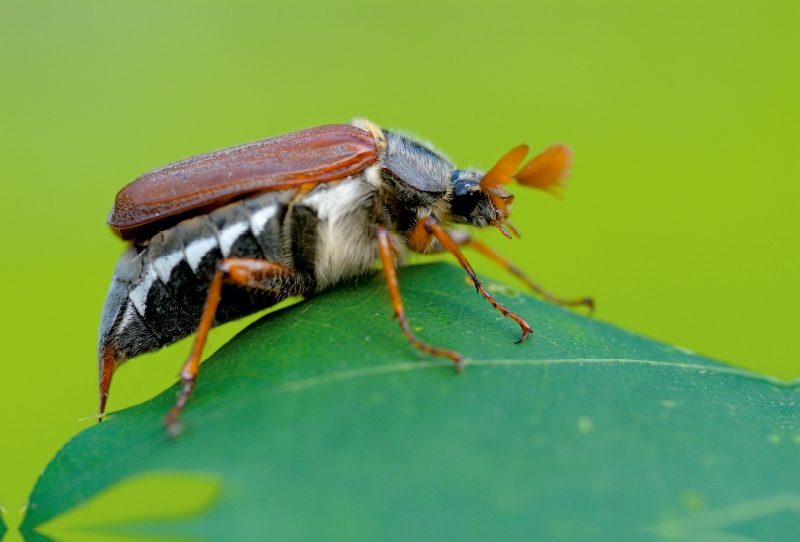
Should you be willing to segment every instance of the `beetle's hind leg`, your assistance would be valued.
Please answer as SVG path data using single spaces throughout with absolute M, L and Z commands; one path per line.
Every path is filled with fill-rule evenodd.
M 309 279 L 301 273 L 270 261 L 248 258 L 229 258 L 221 261 L 218 265 L 209 289 L 194 343 L 191 352 L 180 373 L 182 386 L 178 399 L 168 414 L 165 421 L 169 434 L 173 436 L 180 432 L 179 416 L 188 401 L 195 386 L 200 362 L 209 331 L 213 325 L 220 299 L 223 282 L 261 291 L 272 292 L 282 297 L 289 297 L 300 294 L 308 289 Z
M 522 342 L 529 336 L 532 331 L 531 326 L 521 317 L 508 309 L 497 301 L 483 286 L 466 258 L 458 248 L 458 244 L 453 240 L 434 217 L 425 217 L 417 225 L 417 230 L 412 235 L 412 237 L 421 238 L 424 234 L 433 235 L 440 244 L 457 259 L 459 263 L 472 280 L 479 294 L 504 315 L 509 317 L 515 321 L 521 328 L 521 337 L 518 342 Z
M 589 310 L 589 314 L 593 314 L 595 307 L 594 300 L 590 297 L 571 299 L 563 298 L 552 293 L 525 273 L 513 263 L 491 247 L 473 238 L 468 232 L 461 230 L 452 230 L 446 232 L 457 246 L 470 246 L 521 280 L 533 291 L 549 302 L 560 306 L 571 307 L 586 306 Z M 432 248 L 431 253 L 445 252 L 445 248 L 437 239 Z
M 423 351 L 434 355 L 449 358 L 455 363 L 455 368 L 459 373 L 463 368 L 463 358 L 459 353 L 452 351 L 429 346 L 415 337 L 411 331 L 403 306 L 393 260 L 388 230 L 380 225 L 376 230 L 376 235 L 381 259 L 388 285 L 394 314 L 404 334 L 411 344 Z

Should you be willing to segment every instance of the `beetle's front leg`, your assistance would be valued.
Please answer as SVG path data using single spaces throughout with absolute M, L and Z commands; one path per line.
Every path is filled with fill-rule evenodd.
M 493 307 L 500 311 L 503 315 L 511 318 L 521 327 L 522 333 L 521 337 L 518 342 L 524 341 L 531 333 L 532 329 L 528 323 L 522 318 L 505 307 L 492 297 L 482 284 L 464 255 L 460 251 L 457 244 L 448 234 L 434 217 L 427 217 L 420 220 L 411 236 L 412 239 L 419 239 L 425 232 L 429 238 L 432 234 L 442 246 L 455 257 L 471 278 L 479 294 L 483 296 Z
M 376 230 L 376 236 L 381 259 L 388 286 L 394 314 L 404 334 L 411 344 L 423 351 L 438 356 L 447 357 L 455 363 L 456 371 L 460 372 L 463 368 L 463 358 L 459 353 L 444 349 L 432 347 L 422 342 L 412 334 L 401 299 L 396 273 L 394 265 L 389 237 L 389 231 L 383 226 L 378 226 Z
M 269 261 L 247 258 L 228 258 L 219 263 L 209 288 L 195 340 L 191 352 L 180 373 L 182 388 L 177 400 L 165 419 L 169 436 L 176 436 L 181 430 L 178 418 L 186 405 L 195 386 L 200 362 L 209 331 L 213 325 L 220 299 L 223 282 L 262 291 L 272 292 L 287 297 L 301 294 L 306 288 L 308 279 L 301 273 Z

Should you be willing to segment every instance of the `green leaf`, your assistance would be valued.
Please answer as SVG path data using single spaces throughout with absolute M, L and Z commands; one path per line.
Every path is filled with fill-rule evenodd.
M 221 496 L 208 512 L 171 522 L 142 522 L 125 527 L 136 532 L 210 540 L 684 540 L 776 540 L 795 532 L 800 518 L 800 434 L 797 380 L 790 383 L 737 369 L 546 304 L 502 286 L 487 284 L 502 303 L 529 319 L 536 333 L 524 344 L 514 344 L 520 330 L 477 296 L 460 269 L 441 264 L 405 268 L 399 277 L 411 324 L 420 338 L 434 345 L 457 349 L 470 358 L 466 372 L 457 376 L 448 362 L 419 354 L 403 337 L 392 316 L 382 276 L 332 290 L 257 321 L 204 363 L 196 392 L 184 415 L 185 432 L 173 442 L 165 439 L 162 419 L 174 400 L 177 387 L 80 433 L 58 453 L 37 483 L 23 529 L 33 529 L 123 479 L 151 471 L 213 471 L 222 484 Z

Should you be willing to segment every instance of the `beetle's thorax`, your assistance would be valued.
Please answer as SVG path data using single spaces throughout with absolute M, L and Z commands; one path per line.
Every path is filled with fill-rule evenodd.
M 382 193 L 387 209 L 392 219 L 391 228 L 401 236 L 406 236 L 412 232 L 418 221 L 431 215 L 443 223 L 454 223 L 486 228 L 497 216 L 497 211 L 489 198 L 479 190 L 482 172 L 470 169 L 458 170 L 447 158 L 427 144 L 394 132 L 386 132 L 387 150 L 380 163 L 383 184 Z M 457 195 L 456 189 L 460 186 L 470 187 L 472 198 Z M 454 203 L 464 203 L 463 199 L 471 199 L 466 206 L 454 207 Z
M 387 151 L 380 161 L 380 193 L 385 212 L 385 225 L 403 238 L 407 237 L 420 219 L 426 216 L 444 214 L 449 189 L 448 176 L 452 166 L 445 158 L 423 144 L 407 136 L 393 132 L 385 132 L 387 141 Z

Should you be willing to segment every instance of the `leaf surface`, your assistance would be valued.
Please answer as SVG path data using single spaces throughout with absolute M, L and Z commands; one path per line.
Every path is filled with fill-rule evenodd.
M 223 487 L 213 508 L 192 518 L 127 525 L 128 531 L 205 540 L 711 540 L 780 540 L 800 523 L 800 411 L 797 406 L 799 381 L 788 382 L 738 369 L 544 303 L 499 284 L 487 284 L 501 302 L 528 319 L 536 332 L 525 344 L 515 344 L 519 327 L 492 310 L 465 281 L 462 270 L 443 264 L 405 267 L 398 276 L 413 330 L 427 343 L 461 351 L 469 360 L 465 373 L 456 376 L 449 362 L 423 356 L 407 343 L 391 316 L 386 287 L 380 275 L 334 289 L 256 321 L 203 364 L 196 392 L 186 411 L 184 433 L 174 441 L 165 440 L 162 419 L 176 397 L 177 386 L 80 433 L 57 454 L 36 485 L 23 529 L 33 529 L 123 479 L 153 471 L 198 471 L 215 473 Z

